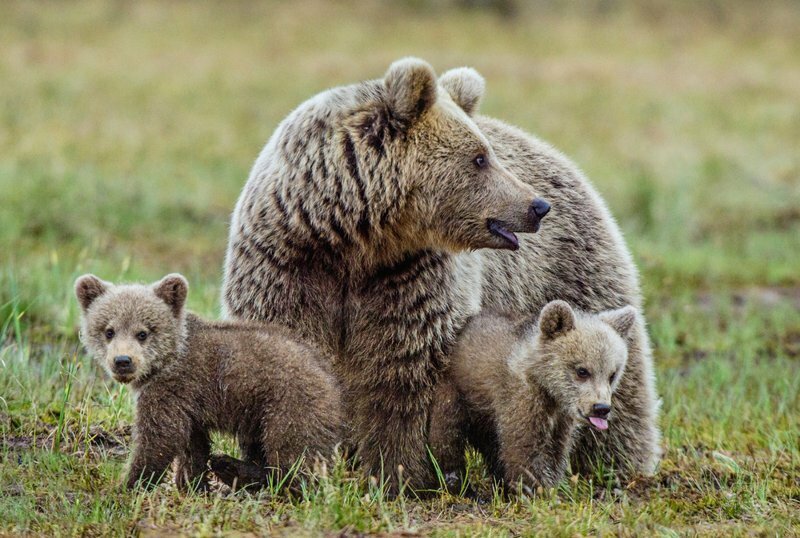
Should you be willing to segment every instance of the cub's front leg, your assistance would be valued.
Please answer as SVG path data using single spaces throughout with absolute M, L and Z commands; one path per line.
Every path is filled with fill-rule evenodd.
M 189 443 L 178 456 L 175 471 L 175 482 L 177 487 L 184 491 L 195 488 L 199 491 L 205 491 L 208 487 L 206 473 L 210 456 L 211 441 L 207 431 L 194 426 L 191 434 Z
M 137 416 L 133 434 L 133 451 L 126 479 L 126 487 L 131 490 L 139 486 L 150 488 L 156 486 L 161 480 L 174 459 L 189 450 L 192 423 L 188 415 L 182 408 L 185 402 L 172 402 L 160 395 L 141 393 L 137 399 Z
M 547 488 L 555 486 L 563 477 L 566 471 L 574 427 L 574 422 L 571 418 L 550 414 L 544 415 L 535 398 L 530 398 L 525 406 L 501 410 L 498 417 L 498 437 L 500 466 L 503 473 L 502 478 L 508 488 L 516 488 L 520 483 L 527 493 L 532 493 L 539 486 Z M 521 404 L 525 400 L 515 400 Z

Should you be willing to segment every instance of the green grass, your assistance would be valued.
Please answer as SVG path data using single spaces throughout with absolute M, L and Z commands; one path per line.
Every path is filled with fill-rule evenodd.
M 449 535 L 800 534 L 800 138 L 800 10 L 795 3 L 650 2 L 593 2 L 581 9 L 560 3 L 523 7 L 510 17 L 491 10 L 454 8 L 447 2 L 340 4 L 312 1 L 287 4 L 148 2 L 4 3 L 0 4 L 0 319 L 0 534 L 216 534 L 221 532 L 294 534 L 392 532 Z M 105 380 L 79 348 L 72 281 L 87 270 L 111 280 L 154 280 L 173 270 L 188 275 L 191 309 L 215 317 L 229 214 L 257 153 L 278 122 L 302 100 L 327 87 L 380 76 L 392 60 L 409 53 L 426 58 L 439 70 L 469 63 L 486 76 L 488 89 L 482 110 L 535 132 L 569 154 L 591 177 L 619 219 L 641 270 L 663 404 L 665 459 L 656 477 L 619 484 L 605 477 L 568 479 L 556 490 L 532 499 L 502 500 L 478 460 L 469 474 L 480 500 L 444 495 L 386 501 L 377 485 L 362 481 L 339 462 L 293 496 L 264 494 L 184 496 L 165 486 L 151 493 L 129 494 L 119 488 L 129 441 L 133 399 L 127 389 Z

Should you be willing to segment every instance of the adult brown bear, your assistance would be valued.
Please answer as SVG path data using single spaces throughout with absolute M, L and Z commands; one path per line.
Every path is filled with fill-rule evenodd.
M 636 271 L 617 228 L 599 197 L 571 164 L 553 149 L 493 119 L 472 118 L 483 91 L 483 80 L 472 69 L 453 70 L 438 81 L 431 67 L 421 60 L 407 59 L 393 63 L 383 79 L 328 90 L 305 102 L 282 122 L 258 157 L 232 218 L 222 301 L 229 317 L 281 321 L 334 356 L 334 369 L 342 385 L 353 443 L 367 472 L 392 476 L 401 467 L 414 486 L 431 485 L 433 478 L 426 447 L 431 405 L 450 347 L 466 320 L 483 307 L 532 314 L 553 298 L 562 298 L 589 312 L 640 304 Z M 630 357 L 632 372 L 621 389 L 618 426 L 602 439 L 583 438 L 580 449 L 592 460 L 595 456 L 633 463 L 635 469 L 650 471 L 659 454 L 649 345 L 643 325 Z M 535 232 L 550 208 L 547 197 L 555 208 L 539 234 L 527 234 L 518 239 L 514 232 Z

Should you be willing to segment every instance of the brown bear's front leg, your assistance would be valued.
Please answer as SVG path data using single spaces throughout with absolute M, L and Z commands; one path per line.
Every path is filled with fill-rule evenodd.
M 660 436 L 657 424 L 658 404 L 656 400 L 652 374 L 648 365 L 652 364 L 651 351 L 644 327 L 638 322 L 629 342 L 629 358 L 619 385 L 612 398 L 612 412 L 608 430 L 598 431 L 592 428 L 584 427 L 575 443 L 571 459 L 573 470 L 587 476 L 601 469 L 616 469 L 624 479 L 635 473 L 648 475 L 654 472 L 661 455 Z
M 436 484 L 427 451 L 428 408 L 432 399 L 432 390 L 425 388 L 410 388 L 401 393 L 396 386 L 389 390 L 353 386 L 352 396 L 356 400 L 350 408 L 354 411 L 352 419 L 353 430 L 358 442 L 358 456 L 365 471 L 370 475 L 386 480 L 391 493 L 397 493 L 401 484 L 407 484 L 416 489 L 434 488 Z
M 207 490 L 208 484 L 205 474 L 207 470 L 207 463 L 209 459 L 211 442 L 208 433 L 201 429 L 195 427 L 192 431 L 189 443 L 182 454 L 178 456 L 175 472 L 175 483 L 178 488 L 185 491 L 191 488 L 195 488 L 199 491 Z
M 444 486 L 452 493 L 459 493 L 466 468 L 465 453 L 466 445 L 464 431 L 466 420 L 464 406 L 457 388 L 451 380 L 445 378 L 439 382 L 436 389 L 433 403 L 430 411 L 429 447 L 445 482 Z
M 447 365 L 447 351 L 453 341 L 455 329 L 461 321 L 453 318 L 453 262 L 450 257 L 433 252 L 418 252 L 391 266 L 377 270 L 349 289 L 345 309 L 347 322 L 342 331 L 342 346 L 334 365 L 338 378 L 342 381 L 346 403 L 346 416 L 351 422 L 359 456 L 367 472 L 393 481 L 392 486 L 396 492 L 399 466 L 403 468 L 402 479 L 415 488 L 436 488 L 437 484 L 427 450 L 429 417 L 437 384 Z
M 338 374 L 343 386 L 346 414 L 358 458 L 366 474 L 386 480 L 392 493 L 397 493 L 401 483 L 417 488 L 435 488 L 434 472 L 427 453 L 429 413 L 434 395 L 436 376 L 429 366 L 430 362 L 423 354 L 402 357 L 386 356 L 351 356 L 352 363 L 340 362 L 337 366 Z

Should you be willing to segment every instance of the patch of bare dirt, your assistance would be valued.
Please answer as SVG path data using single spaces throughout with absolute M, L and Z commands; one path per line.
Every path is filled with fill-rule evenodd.
M 780 345 L 785 354 L 790 357 L 795 358 L 800 357 L 800 331 L 789 331 L 781 336 Z
M 800 286 L 756 286 L 742 288 L 734 291 L 731 296 L 734 306 L 741 309 L 749 305 L 766 308 L 773 308 L 787 303 L 800 311 Z M 713 310 L 718 298 L 717 294 L 706 292 L 697 295 L 697 306 L 704 310 Z
M 122 427 L 112 431 L 105 430 L 97 426 L 92 426 L 89 431 L 89 436 L 86 443 L 90 451 L 96 452 L 98 456 L 106 455 L 124 457 L 127 453 L 130 440 L 131 430 L 130 426 Z
M 61 433 L 62 438 L 59 444 L 59 451 L 63 453 L 87 455 L 93 458 L 116 457 L 124 457 L 127 453 L 130 440 L 131 430 L 130 426 L 109 430 L 104 429 L 99 426 L 91 426 L 88 431 L 82 428 L 64 428 Z M 54 446 L 54 440 L 58 432 L 56 426 L 43 425 L 36 435 L 24 434 L 15 435 L 11 434 L 0 438 L 0 452 L 20 452 L 32 450 L 51 450 Z
M 34 449 L 42 449 L 47 447 L 51 444 L 48 436 L 14 435 L 10 435 L 0 439 L 0 450 L 7 448 L 10 451 L 24 451 Z

